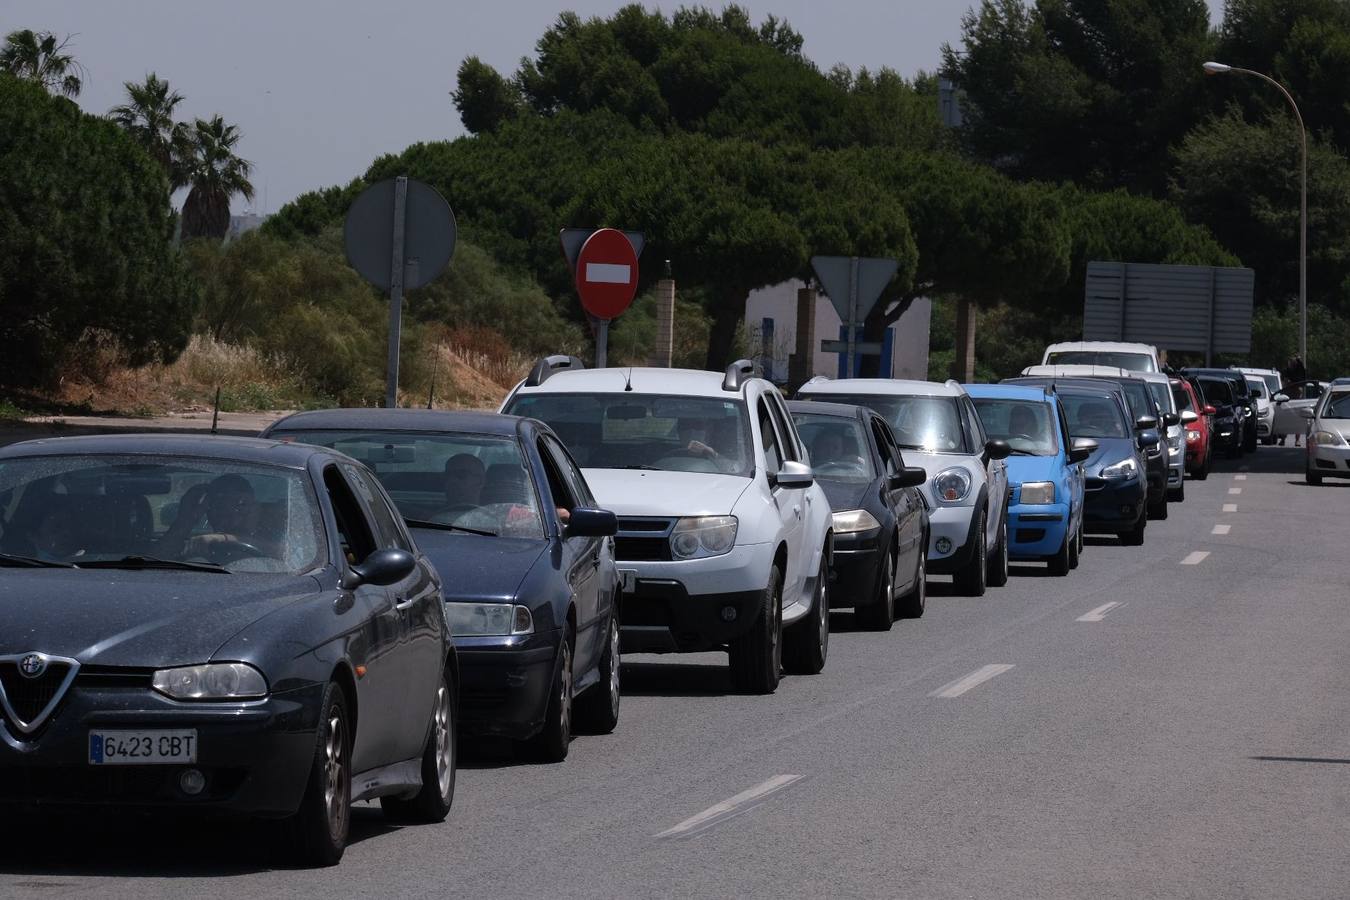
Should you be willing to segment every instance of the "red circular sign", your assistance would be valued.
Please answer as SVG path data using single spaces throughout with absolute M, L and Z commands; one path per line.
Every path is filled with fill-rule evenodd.
M 623 232 L 610 228 L 602 228 L 590 235 L 583 244 L 576 261 L 575 281 L 583 308 L 596 318 L 608 320 L 616 318 L 628 308 L 635 296 L 638 282 L 638 259 L 633 247 Z

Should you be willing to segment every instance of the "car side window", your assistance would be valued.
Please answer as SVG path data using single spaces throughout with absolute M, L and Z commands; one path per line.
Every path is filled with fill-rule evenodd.
M 560 469 L 559 463 L 555 460 L 546 440 L 542 438 L 538 441 L 537 446 L 545 472 L 549 490 L 552 499 L 554 516 L 559 517 L 559 510 L 563 510 L 568 513 L 579 505 Z
M 805 457 L 805 452 L 799 441 L 790 415 L 787 411 L 780 396 L 776 392 L 766 396 L 770 401 L 770 410 L 782 440 L 780 449 L 783 460 L 800 461 Z
M 873 436 L 881 459 L 883 471 L 887 475 L 897 474 L 901 463 L 898 456 L 898 452 L 889 434 L 889 427 L 880 419 L 875 417 L 870 420 Z
M 365 515 L 346 481 L 336 466 L 328 466 L 324 472 L 324 481 L 336 522 L 341 552 L 349 565 L 357 565 L 366 559 L 375 549 L 375 544 Z
M 983 449 L 985 445 L 989 440 L 976 411 L 969 397 L 962 397 L 961 405 L 965 418 L 965 425 L 970 435 L 974 447 L 977 452 Z
M 1072 447 L 1073 440 L 1069 432 L 1065 410 L 1062 404 L 1056 402 L 1055 407 L 1057 412 L 1060 430 L 1060 442 L 1067 458 L 1068 449 Z
M 595 507 L 596 503 L 582 474 L 570 455 L 560 443 L 549 437 L 544 437 L 544 443 L 548 448 L 577 505 L 584 507 Z
M 397 549 L 413 552 L 413 545 L 402 524 L 391 509 L 385 495 L 374 478 L 354 466 L 344 465 L 343 470 L 348 479 L 365 502 L 375 526 L 377 542 L 381 547 Z
M 776 428 L 765 397 L 760 397 L 757 406 L 757 414 L 758 424 L 762 439 L 767 473 L 775 476 L 781 469 L 782 462 Z

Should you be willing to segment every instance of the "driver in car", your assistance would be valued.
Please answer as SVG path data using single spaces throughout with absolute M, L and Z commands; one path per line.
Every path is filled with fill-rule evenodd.
M 1012 407 L 1009 418 L 1009 427 L 1010 437 L 1020 437 L 1029 439 L 1035 443 L 1043 443 L 1045 436 L 1042 430 L 1043 421 L 1031 409 L 1023 404 Z
M 1079 420 L 1085 436 L 1100 437 L 1110 434 L 1112 430 L 1112 417 L 1110 407 L 1103 403 L 1095 402 L 1083 403 L 1079 410 Z
M 482 462 L 474 455 L 467 453 L 458 453 L 448 459 L 445 465 L 445 480 L 443 489 L 447 508 L 452 509 L 456 507 L 479 507 L 486 478 L 486 471 Z
M 238 474 L 225 474 L 217 477 L 206 485 L 195 485 L 185 493 L 179 507 L 178 514 L 160 542 L 169 552 L 192 556 L 203 555 L 214 558 L 228 551 L 229 561 L 247 556 L 267 556 L 280 560 L 285 555 L 281 540 L 265 531 L 261 522 L 261 509 L 249 480 Z M 204 534 L 192 534 L 204 518 L 208 529 Z

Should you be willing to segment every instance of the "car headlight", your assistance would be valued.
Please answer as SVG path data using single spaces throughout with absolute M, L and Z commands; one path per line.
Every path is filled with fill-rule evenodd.
M 739 520 L 733 516 L 685 517 L 677 521 L 670 537 L 671 556 L 677 560 L 683 560 L 716 556 L 728 553 L 734 545 Z
M 1174 436 L 1170 435 L 1167 438 L 1167 443 L 1170 451 L 1173 453 L 1179 452 L 1183 449 L 1184 443 L 1181 433 Z
M 246 664 L 236 663 L 216 663 L 159 670 L 152 676 L 152 687 L 157 691 L 171 698 L 181 700 L 235 700 L 260 698 L 266 696 L 268 689 L 266 679 L 258 670 Z
M 958 502 L 962 500 L 968 495 L 971 484 L 970 476 L 964 469 L 958 468 L 944 470 L 937 474 L 933 480 L 934 491 L 936 498 L 939 502 Z
M 1195 443 L 1200 441 L 1202 436 L 1200 431 L 1196 430 L 1186 430 L 1186 439 L 1188 443 Z
M 1133 478 L 1138 472 L 1138 466 L 1134 460 L 1128 458 L 1114 464 L 1104 467 L 1101 471 L 1101 476 L 1108 479 L 1119 478 Z
M 1023 504 L 1036 505 L 1051 504 L 1055 502 L 1055 485 L 1051 482 L 1022 483 L 1020 490 L 1020 502 Z
M 880 523 L 868 511 L 861 509 L 839 511 L 833 514 L 833 529 L 836 534 L 863 532 L 880 528 Z
M 1322 430 L 1317 430 L 1313 435 L 1313 441 L 1320 446 L 1324 446 L 1339 447 L 1347 445 L 1346 439 L 1341 433 Z
M 1251 407 L 1243 407 L 1243 417 L 1250 417 L 1253 413 Z
M 531 612 L 527 606 L 505 603 L 483 603 L 450 601 L 445 604 L 446 619 L 453 636 L 507 636 L 531 634 L 534 630 Z

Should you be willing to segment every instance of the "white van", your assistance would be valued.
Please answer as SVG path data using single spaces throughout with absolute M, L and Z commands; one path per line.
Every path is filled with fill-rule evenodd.
M 1051 344 L 1045 349 L 1042 365 L 1089 365 L 1110 366 L 1137 372 L 1161 372 L 1161 366 L 1158 352 L 1155 346 L 1138 343 L 1081 341 Z

